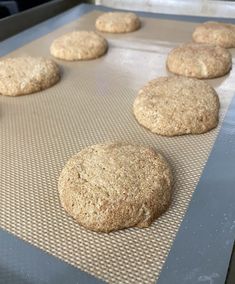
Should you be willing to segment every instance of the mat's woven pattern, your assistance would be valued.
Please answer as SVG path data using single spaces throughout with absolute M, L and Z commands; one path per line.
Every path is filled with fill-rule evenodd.
M 132 114 L 132 105 L 138 89 L 148 80 L 165 73 L 164 63 L 166 56 L 163 52 L 155 53 L 149 51 L 153 47 L 147 45 L 148 40 L 142 44 L 148 51 L 139 48 L 134 49 L 134 40 L 128 50 L 121 47 L 123 39 L 120 35 L 121 41 L 116 37 L 107 55 L 94 61 L 73 63 L 58 62 L 65 68 L 61 83 L 41 93 L 16 98 L 0 97 L 0 195 L 0 226 L 33 244 L 86 271 L 111 283 L 154 283 L 159 274 L 190 200 L 217 134 L 218 129 L 202 135 L 170 138 L 154 135 L 137 124 Z M 86 146 L 110 140 L 123 140 L 153 146 L 164 154 L 172 165 L 175 177 L 175 191 L 173 203 L 168 212 L 147 229 L 130 229 L 109 234 L 100 234 L 84 230 L 69 217 L 60 206 L 57 190 L 57 180 L 62 167 L 69 157 Z M 74 23 L 16 51 L 14 55 L 25 54 L 49 56 L 48 45 L 53 39 L 55 35 L 71 29 L 79 24 Z M 227 108 L 231 95 L 229 91 L 224 93 L 222 84 L 219 84 L 220 94 L 223 110 Z M 80 23 L 82 27 L 94 20 L 94 14 L 86 16 Z M 149 19 L 145 22 L 152 24 L 156 21 Z M 164 50 L 160 44 L 159 49 Z

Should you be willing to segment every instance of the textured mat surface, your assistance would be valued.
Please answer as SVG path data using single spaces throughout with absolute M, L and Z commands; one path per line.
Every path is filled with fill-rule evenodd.
M 171 48 L 184 41 L 189 41 L 194 24 L 184 22 L 144 18 L 141 31 L 124 35 L 105 35 L 110 45 L 108 53 L 103 57 L 94 61 L 74 62 L 57 61 L 63 70 L 62 82 L 47 90 L 31 95 L 13 98 L 0 96 L 0 189 L 1 193 L 0 204 L 0 226 L 40 248 L 110 283 L 154 283 L 160 272 L 201 174 L 220 127 L 206 134 L 195 136 L 186 136 L 170 138 L 158 136 L 139 126 L 132 114 L 132 105 L 139 88 L 149 80 L 161 75 L 166 75 L 165 63 L 166 55 Z M 115 140 L 123 140 L 153 146 L 166 156 L 173 168 L 175 179 L 175 190 L 173 202 L 168 212 L 156 221 L 149 229 L 130 229 L 108 234 L 100 234 L 87 231 L 75 223 L 60 206 L 57 189 L 57 181 L 61 170 L 69 157 L 88 145 Z M 53 39 L 66 32 L 75 29 L 93 29 L 95 19 L 101 12 L 91 12 L 80 19 L 28 44 L 8 55 L 20 55 L 49 56 L 49 46 Z M 207 81 L 218 90 L 221 102 L 220 123 L 232 97 L 232 76 L 235 72 L 233 69 L 229 75 L 219 79 Z

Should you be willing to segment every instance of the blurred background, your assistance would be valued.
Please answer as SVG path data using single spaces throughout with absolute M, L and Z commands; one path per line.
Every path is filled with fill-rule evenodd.
M 74 1 L 66 0 L 62 1 L 42 0 L 17 0 L 13 1 L 9 0 L 0 0 L 0 18 L 1 18 L 15 14 L 40 5 L 51 2 L 50 4 L 57 4 L 61 5 L 65 7 L 70 7 L 77 3 L 82 2 L 80 1 Z
M 133 4 L 136 6 L 141 6 L 145 5 L 147 6 L 151 5 L 151 6 L 155 4 L 156 5 L 162 4 L 167 2 L 170 4 L 178 2 L 180 6 L 181 5 L 188 3 L 188 4 L 197 2 L 202 5 L 214 1 L 198 0 L 177 0 L 179 1 L 175 0 L 174 1 L 170 0 L 169 1 L 165 0 L 164 1 L 160 0 L 137 0 L 131 1 L 127 0 L 127 1 L 123 0 L 119 1 L 115 0 L 116 1 L 108 0 L 89 1 L 69 0 L 56 0 L 58 1 L 52 0 L 14 0 L 16 1 L 8 0 L 0 0 L 0 18 L 1 18 L 24 11 L 31 8 L 36 7 L 45 3 L 56 4 L 56 3 L 65 7 L 67 6 L 68 8 L 73 6 L 80 2 L 96 2 L 96 4 L 111 5 L 124 5 Z M 213 0 L 215 1 L 219 1 L 228 2 L 235 1 L 235 0 L 230 0 L 226 1 L 220 0 Z

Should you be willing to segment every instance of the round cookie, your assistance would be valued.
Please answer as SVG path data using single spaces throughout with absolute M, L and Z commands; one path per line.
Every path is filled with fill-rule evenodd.
M 206 132 L 216 127 L 218 123 L 219 103 L 218 96 L 214 89 L 205 82 L 200 80 L 183 77 L 173 76 L 175 77 L 161 77 L 151 81 L 139 91 L 138 95 L 134 102 L 133 109 L 135 117 L 140 124 L 149 129 L 154 133 L 166 136 L 172 136 L 186 134 L 198 134 Z
M 0 61 L 0 94 L 10 96 L 15 96 L 28 94 L 43 90 L 49 88 L 60 80 L 60 72 L 59 67 L 53 60 L 40 57 L 34 57 L 27 56 L 23 57 L 7 58 Z
M 235 25 L 216 22 L 205 22 L 205 23 L 198 25 L 195 29 L 192 36 L 194 41 L 194 42 L 218 45 L 225 48 L 230 48 L 235 47 Z
M 108 46 L 106 39 L 100 35 L 94 32 L 82 31 L 73 31 L 62 36 L 54 40 L 50 47 L 50 51 L 53 56 L 57 58 L 70 61 L 81 60 L 86 60 L 98 58 L 106 53 Z
M 103 14 L 97 18 L 96 23 L 96 29 L 102 32 L 117 33 L 125 33 L 132 32 L 140 28 L 141 23 L 139 18 L 136 14 L 132 13 L 122 12 L 109 12 Z
M 172 72 L 176 74 L 185 76 L 190 77 L 194 77 L 199 79 L 208 78 L 214 78 L 222 76 L 229 72 L 231 68 L 232 64 L 232 58 L 230 52 L 222 47 L 205 44 L 187 43 L 175 48 L 168 53 L 167 62 L 167 68 Z
M 141 228 L 149 226 L 154 220 L 167 210 L 170 204 L 172 195 L 172 175 L 168 164 L 162 156 L 150 148 L 121 142 L 105 144 L 95 145 L 84 149 L 69 160 L 60 174 L 58 187 L 61 203 L 67 212 L 81 225 L 94 231 L 107 232 L 136 226 Z

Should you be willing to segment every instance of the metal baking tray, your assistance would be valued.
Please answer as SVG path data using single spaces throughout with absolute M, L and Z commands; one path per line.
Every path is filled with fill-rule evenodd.
M 209 20 L 207 18 L 144 13 L 139 13 L 142 23 L 142 29 L 128 34 L 103 34 L 109 42 L 109 49 L 106 55 L 96 60 L 77 62 L 68 62 L 56 60 L 62 69 L 62 78 L 60 83 L 47 90 L 30 95 L 12 98 L 1 96 L 0 101 L 0 247 L 0 283 L 156 283 L 223 283 L 225 280 L 235 234 L 235 177 L 234 173 L 235 155 L 235 128 L 234 69 L 226 76 L 208 81 L 217 91 L 221 100 L 220 123 L 216 129 L 201 135 L 188 135 L 170 138 L 158 136 L 141 127 L 136 121 L 132 113 L 132 105 L 139 89 L 148 81 L 159 76 L 167 75 L 165 64 L 167 53 L 176 45 L 191 40 L 191 34 L 197 23 Z M 70 218 L 60 206 L 57 189 L 57 181 L 61 170 L 69 157 L 88 145 L 115 140 L 123 140 L 152 146 L 165 155 L 172 166 L 175 178 L 175 185 L 173 202 L 169 210 L 150 227 L 146 229 L 133 228 L 108 234 L 101 234 L 88 231 L 81 227 Z M 83 4 L 23 32 L 1 43 L 0 52 L 1 56 L 15 56 L 26 55 L 51 57 L 49 51 L 50 44 L 58 36 L 74 29 L 93 30 L 96 17 L 109 8 Z M 227 22 L 235 22 L 231 19 L 218 19 Z M 232 48 L 233 59 L 235 53 Z

